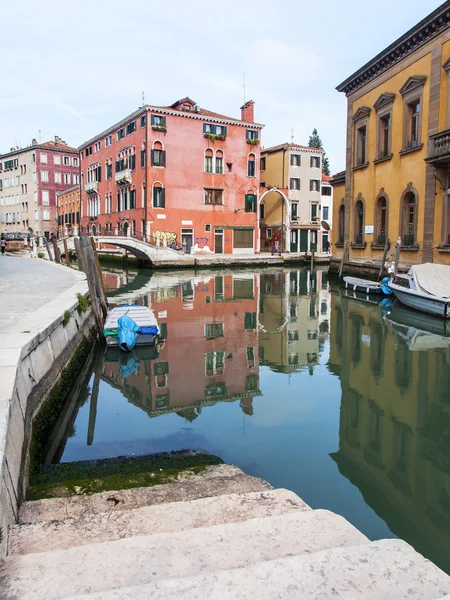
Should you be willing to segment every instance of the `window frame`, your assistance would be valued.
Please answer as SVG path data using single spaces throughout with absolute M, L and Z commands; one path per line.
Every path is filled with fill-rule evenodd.
M 213 205 L 223 205 L 223 188 L 204 188 L 204 205 L 212 206 Z M 217 201 L 217 197 L 220 197 L 220 202 Z M 211 198 L 211 201 L 208 201 L 208 198 Z
M 301 165 L 301 154 L 299 153 L 291 153 L 290 156 L 290 166 L 293 167 L 300 167 Z
M 300 191 L 301 189 L 301 179 L 297 177 L 295 178 L 291 177 L 289 183 L 289 189 L 293 191 Z M 297 183 L 294 182 L 298 182 L 298 186 L 297 188 Z
M 400 90 L 403 100 L 403 140 L 401 154 L 411 152 L 419 149 L 423 147 L 423 143 L 422 139 L 423 133 L 422 131 L 423 127 L 424 89 L 426 80 L 426 76 L 413 76 L 407 80 Z M 420 104 L 420 110 L 418 115 L 417 130 L 417 140 L 413 140 L 411 128 L 412 120 L 412 116 L 411 112 L 412 106 L 418 103 Z
M 152 207 L 155 208 L 160 209 L 165 208 L 165 189 L 162 185 L 155 186 L 157 185 L 153 185 L 152 194 Z M 157 200 L 155 190 L 161 190 L 161 192 L 157 195 L 161 197 Z

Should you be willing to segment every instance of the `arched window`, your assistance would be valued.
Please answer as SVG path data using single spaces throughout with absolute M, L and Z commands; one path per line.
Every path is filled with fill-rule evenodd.
M 153 185 L 152 203 L 154 208 L 165 208 L 165 190 L 161 182 L 155 182 Z
M 345 207 L 344 203 L 342 203 L 339 209 L 338 222 L 338 243 L 342 244 L 344 243 L 345 231 Z
M 403 246 L 416 246 L 417 226 L 417 197 L 414 190 L 411 188 L 403 194 L 401 205 L 401 238 Z
M 205 173 L 213 173 L 213 153 L 212 149 L 208 148 L 205 152 L 205 162 L 204 169 Z
M 256 164 L 255 155 L 253 154 L 249 154 L 248 157 L 248 177 L 255 177 L 256 175 Z
M 378 245 L 385 245 L 388 234 L 388 203 L 387 198 L 383 195 L 381 195 L 377 198 L 375 207 L 376 211 L 375 216 L 375 243 Z
M 355 204 L 354 219 L 354 244 L 360 245 L 364 244 L 364 204 L 362 200 L 358 199 Z
M 159 141 L 155 141 L 152 146 L 151 157 L 151 162 L 152 166 L 161 167 L 166 167 L 166 153 L 163 144 Z
M 218 175 L 223 173 L 223 153 L 220 149 L 216 151 L 215 167 L 215 171 Z

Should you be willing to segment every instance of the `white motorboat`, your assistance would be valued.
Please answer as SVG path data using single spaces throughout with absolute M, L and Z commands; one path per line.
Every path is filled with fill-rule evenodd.
M 390 322 L 393 328 L 402 339 L 404 339 L 411 351 L 430 350 L 428 349 L 442 348 L 446 349 L 450 348 L 450 322 L 446 320 L 442 320 L 420 313 L 409 310 L 401 305 L 397 305 L 385 317 L 388 322 Z
M 412 266 L 410 270 L 407 274 L 397 274 L 391 282 L 390 280 L 389 286 L 399 301 L 405 305 L 416 310 L 445 319 L 450 318 L 450 266 L 441 265 L 430 263 Z
M 156 318 L 152 310 L 145 306 L 137 305 L 120 305 L 111 310 L 108 314 L 105 321 L 103 333 L 108 347 L 119 347 L 125 351 L 130 351 L 135 346 L 156 345 L 159 339 L 160 331 Z
M 344 279 L 346 289 L 349 289 L 356 292 L 356 291 L 361 292 L 365 294 L 371 294 L 382 295 L 383 291 L 380 283 L 376 281 L 367 280 L 360 278 L 346 276 L 342 279 Z

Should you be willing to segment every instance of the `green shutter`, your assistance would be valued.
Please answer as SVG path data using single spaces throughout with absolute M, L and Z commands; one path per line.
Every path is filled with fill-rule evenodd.
M 153 150 L 151 150 L 151 165 L 154 165 L 155 163 L 155 151 Z
M 162 166 L 165 167 L 166 165 L 166 151 L 162 151 Z
M 162 124 L 165 128 L 166 126 L 166 118 L 164 115 L 162 118 Z
M 223 134 L 224 137 L 228 136 L 227 135 L 227 128 L 226 126 L 222 126 Z
M 165 188 L 162 188 L 161 195 L 161 200 L 162 208 L 165 208 Z

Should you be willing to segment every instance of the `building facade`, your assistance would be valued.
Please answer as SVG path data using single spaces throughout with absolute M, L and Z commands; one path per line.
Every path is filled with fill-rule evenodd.
M 189 98 L 184 98 L 167 107 L 146 105 L 82 145 L 80 149 L 81 167 L 81 224 L 83 229 L 95 233 L 143 236 L 152 243 L 159 245 L 175 245 L 187 252 L 206 248 L 215 253 L 239 253 L 259 251 L 258 211 L 260 142 L 262 126 L 254 122 L 254 104 L 251 100 L 241 107 L 241 119 L 233 119 L 204 109 Z
M 80 185 L 78 184 L 62 192 L 57 192 L 57 207 L 58 233 L 59 237 L 65 237 L 69 235 L 78 235 L 79 231 L 80 217 Z
M 330 249 L 331 251 L 332 230 L 333 220 L 333 194 L 332 177 L 322 174 L 321 195 L 321 205 L 320 238 L 319 251 L 326 252 Z
M 349 250 L 350 262 L 357 263 L 380 260 L 386 245 L 400 244 L 400 262 L 404 265 L 426 262 L 450 263 L 450 7 L 450 1 L 445 3 L 337 87 L 338 91 L 344 92 L 348 98 L 345 194 L 334 201 L 335 230 L 333 253 L 337 258 L 341 257 L 346 245 Z
M 9 153 L 0 155 L 0 233 L 30 233 L 40 236 L 49 236 L 57 230 L 56 194 L 79 183 L 79 159 L 78 150 L 69 146 L 56 135 L 55 140 L 40 144 L 33 140 L 29 147 L 12 149 Z
M 291 252 L 306 252 L 312 250 L 320 250 L 322 165 L 322 150 L 298 145 L 287 143 L 261 150 L 261 204 L 260 209 L 261 249 L 269 250 L 278 248 L 282 251 Z

